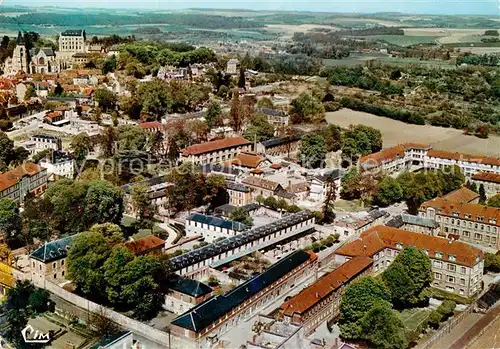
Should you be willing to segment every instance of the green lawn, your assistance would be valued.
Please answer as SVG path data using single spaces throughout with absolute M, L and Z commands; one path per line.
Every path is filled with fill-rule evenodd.
M 414 331 L 418 329 L 419 325 L 426 321 L 431 311 L 430 309 L 426 308 L 414 308 L 412 309 L 406 309 L 399 314 L 402 321 L 406 329 L 410 331 Z
M 143 237 L 151 234 L 151 229 L 141 229 L 136 233 L 131 236 L 135 239 Z M 160 228 L 156 223 L 153 228 L 153 233 L 154 235 L 158 235 L 163 238 L 164 237 L 166 237 L 167 233 L 164 229 Z M 124 216 L 122 219 L 121 224 L 125 227 L 131 227 L 132 223 L 136 221 L 137 220 L 133 218 L 128 216 Z

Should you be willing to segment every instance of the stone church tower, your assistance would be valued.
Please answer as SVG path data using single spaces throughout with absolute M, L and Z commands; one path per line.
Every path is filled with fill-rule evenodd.
M 12 58 L 8 58 L 5 63 L 5 73 L 13 75 L 21 71 L 29 74 L 29 55 L 27 51 L 26 45 L 21 31 L 19 31 L 18 36 L 16 42 L 17 44 L 14 50 Z

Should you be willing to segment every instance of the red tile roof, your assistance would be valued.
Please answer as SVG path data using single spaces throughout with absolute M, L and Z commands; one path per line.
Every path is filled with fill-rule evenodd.
M 433 208 L 437 211 L 436 214 L 439 215 L 471 220 L 482 223 L 488 224 L 491 219 L 495 225 L 500 226 L 500 208 L 490 207 L 472 203 L 451 202 L 441 198 L 436 198 L 426 202 L 421 206 L 421 210 L 425 211 L 429 208 Z M 482 220 L 478 220 L 478 217 L 482 217 Z M 471 218 L 466 218 L 467 216 Z
M 479 198 L 479 194 L 465 187 L 460 188 L 441 197 L 445 200 L 462 203 L 468 203 L 473 201 Z
M 360 256 L 352 259 L 343 264 L 332 272 L 325 275 L 318 280 L 313 284 L 306 288 L 290 299 L 282 304 L 280 308 L 285 316 L 293 316 L 293 313 L 302 314 L 313 307 L 334 292 L 340 287 L 346 283 L 352 280 L 362 273 L 371 266 L 373 262 L 371 258 L 364 256 Z
M 54 111 L 56 112 L 48 113 L 46 116 L 47 118 L 52 119 L 63 116 L 63 113 L 60 111 Z
M 165 244 L 165 241 L 153 235 L 150 235 L 143 237 L 133 241 L 127 241 L 124 245 L 132 252 L 136 255 L 139 255 L 147 253 L 153 250 L 162 248 Z
M 473 180 L 496 183 L 500 184 L 500 174 L 484 172 L 479 172 L 481 173 L 474 174 L 472 177 Z
M 405 147 L 405 149 L 431 149 L 431 146 L 428 144 L 417 143 L 407 142 L 409 143 L 405 143 L 401 145 Z
M 464 154 L 456 152 L 455 153 L 446 151 L 436 150 L 432 149 L 428 151 L 428 156 L 431 157 L 446 159 L 449 159 L 457 161 L 474 163 L 490 165 L 495 166 L 500 166 L 500 158 L 490 157 L 479 155 Z
M 139 127 L 142 129 L 159 129 L 163 127 L 162 123 L 157 121 L 152 121 L 150 122 L 144 122 L 139 124 Z
M 386 248 L 390 248 L 395 250 L 400 249 L 397 244 L 401 244 L 404 249 L 404 247 L 413 246 L 427 251 L 430 258 L 439 259 L 449 261 L 450 255 L 455 257 L 454 263 L 470 266 L 474 266 L 478 261 L 484 258 L 483 252 L 479 249 L 464 243 L 456 241 L 450 241 L 444 238 L 432 236 L 420 233 L 415 233 L 391 227 L 383 226 L 377 226 L 362 233 L 359 239 L 342 247 L 336 251 L 337 254 L 351 257 L 362 256 L 372 256 L 376 253 Z M 437 253 L 441 253 L 441 257 L 436 256 Z
M 264 159 L 264 158 L 257 154 L 252 152 L 241 152 L 235 157 L 230 161 L 230 164 L 234 166 L 240 166 L 250 168 L 257 168 Z
M 0 191 L 2 191 L 13 186 L 18 183 L 21 178 L 26 175 L 33 176 L 41 172 L 45 169 L 31 162 L 28 162 L 11 170 L 7 172 L 0 174 Z
M 199 144 L 193 145 L 181 150 L 182 155 L 185 156 L 194 155 L 198 155 L 202 154 L 235 147 L 251 144 L 251 142 L 241 137 L 233 137 L 231 138 L 227 138 L 219 140 L 212 141 Z
M 393 147 L 385 149 L 379 152 L 364 156 L 360 158 L 360 162 L 361 166 L 366 169 L 380 166 L 384 163 L 396 160 L 398 158 L 403 158 L 405 155 L 405 147 L 401 145 L 398 145 Z

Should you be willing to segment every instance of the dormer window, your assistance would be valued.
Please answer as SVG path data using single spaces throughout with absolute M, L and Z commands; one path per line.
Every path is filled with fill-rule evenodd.
M 455 261 L 456 260 L 456 256 L 452 255 L 449 255 L 449 260 L 451 261 Z
M 403 247 L 403 245 L 402 244 L 398 242 L 397 244 L 396 242 L 396 246 L 398 249 L 402 249 Z
M 478 215 L 477 220 L 481 222 L 484 221 L 484 217 L 483 216 L 479 216 Z
M 453 216 L 455 217 L 459 217 L 459 212 L 453 212 Z
M 467 219 L 471 219 L 471 215 L 469 214 L 465 214 L 465 218 Z
M 436 252 L 435 255 L 437 258 L 442 258 L 442 253 L 438 252 Z
M 429 255 L 429 251 L 426 249 L 425 248 L 424 253 L 427 255 Z

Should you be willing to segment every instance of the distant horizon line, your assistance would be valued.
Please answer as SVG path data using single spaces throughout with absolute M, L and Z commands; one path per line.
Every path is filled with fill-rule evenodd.
M 460 16 L 496 17 L 500 14 L 500 6 L 498 14 L 488 14 L 472 13 L 462 14 L 432 13 L 407 12 L 397 11 L 380 11 L 374 12 L 370 11 L 366 12 L 359 11 L 353 12 L 321 10 L 308 10 L 304 9 L 286 10 L 282 10 L 278 9 L 274 10 L 268 9 L 264 9 L 258 10 L 247 8 L 200 7 L 172 8 L 157 8 L 149 7 L 145 8 L 127 7 L 108 7 L 88 6 L 84 7 L 80 6 L 69 6 L 61 7 L 50 5 L 33 6 L 16 4 L 5 6 L 6 8 L 43 9 L 51 9 L 55 8 L 61 10 L 67 9 L 72 10 L 76 9 L 83 10 L 99 10 L 108 11 L 112 9 L 143 12 L 156 12 L 167 11 L 178 12 L 190 10 L 203 11 L 224 11 L 235 12 L 242 11 L 258 13 L 261 12 L 273 12 L 292 13 L 296 12 L 305 13 L 351 15 L 385 15 L 389 14 L 400 15 L 440 16 L 447 16 L 451 17 Z M 4 6 L 0 3 L 0 9 Z

